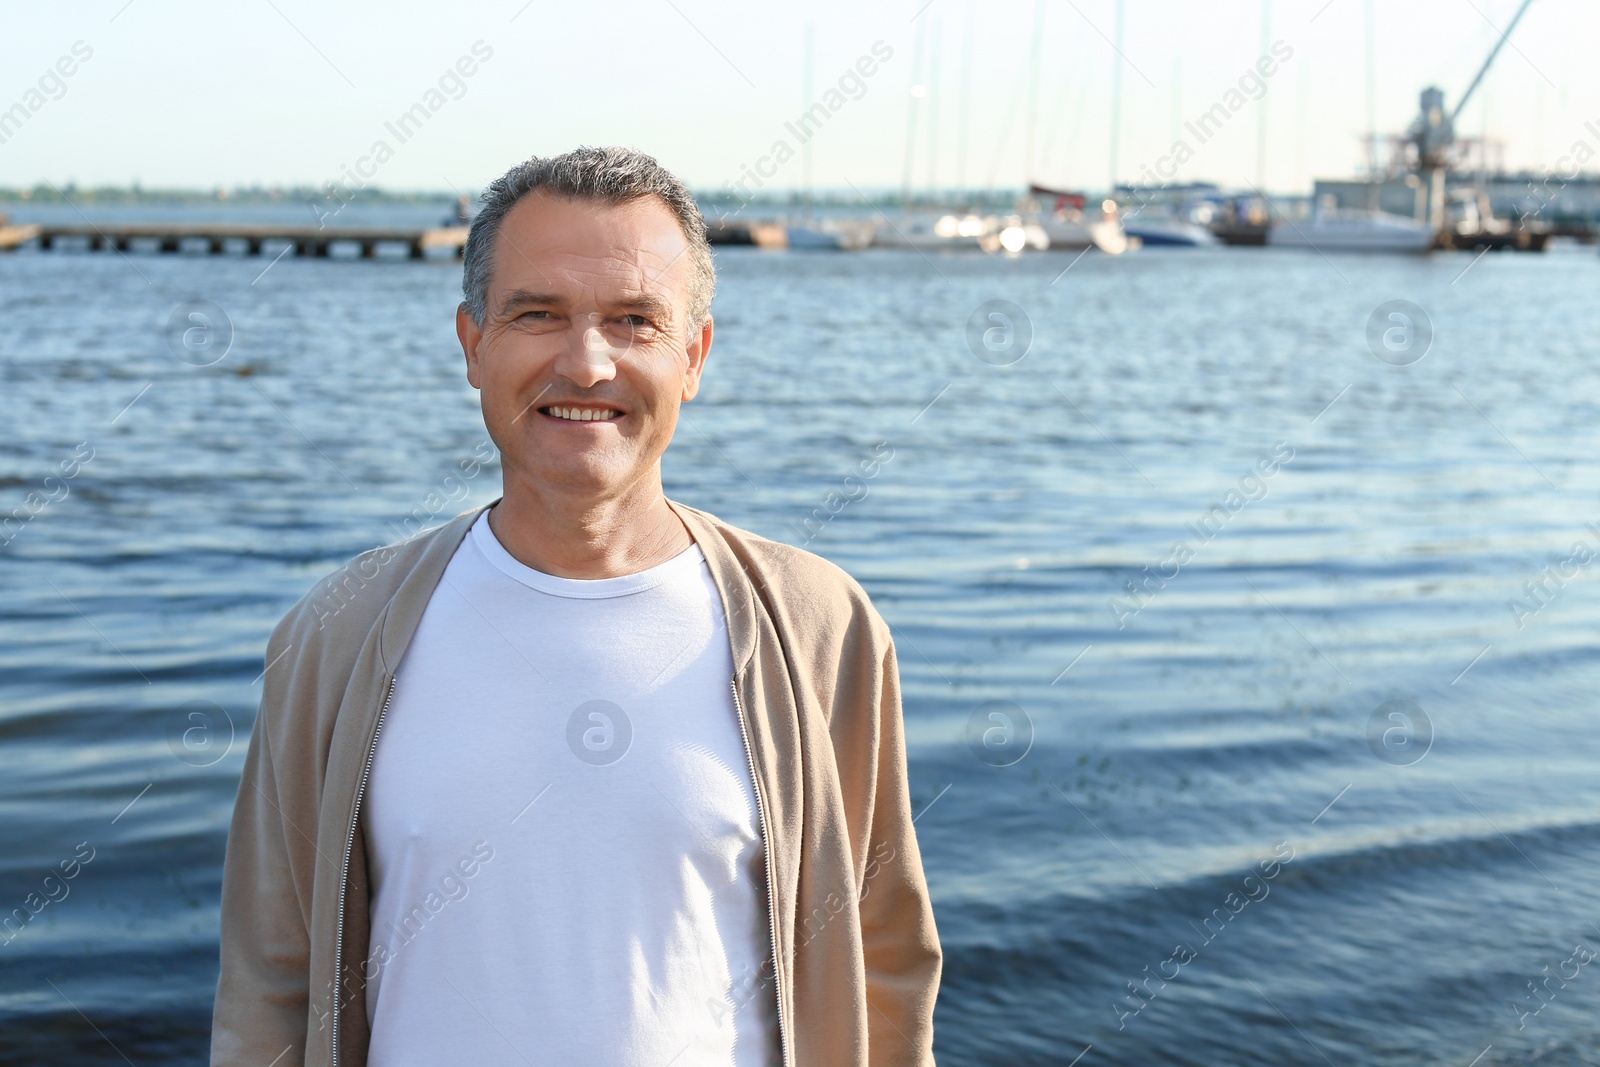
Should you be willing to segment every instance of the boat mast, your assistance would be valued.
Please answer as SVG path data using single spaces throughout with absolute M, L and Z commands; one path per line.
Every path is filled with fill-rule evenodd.
M 905 155 L 902 188 L 902 207 L 905 214 L 909 215 L 912 195 L 912 180 L 917 112 L 917 102 L 924 88 L 918 80 L 921 74 L 925 24 L 919 19 L 915 37 L 907 122 Z
M 1369 180 L 1376 181 L 1379 176 L 1379 169 L 1376 124 L 1376 80 L 1374 0 L 1365 0 L 1364 11 L 1365 35 L 1367 135 L 1368 173 Z M 1369 203 L 1369 208 L 1374 208 L 1374 204 Z
M 1028 79 L 1025 142 L 1025 184 L 1032 185 L 1036 176 L 1035 142 L 1037 125 L 1037 100 L 1040 71 L 1044 16 L 1044 0 L 1035 0 L 1035 5 Z
M 1181 55 L 1175 55 L 1173 61 L 1172 86 L 1172 102 L 1171 123 L 1169 137 L 1171 143 L 1175 145 L 1181 137 Z
M 1258 103 L 1257 187 L 1265 193 L 1266 185 L 1266 172 L 1268 95 L 1264 93 Z M 1261 15 L 1261 33 L 1260 56 L 1270 55 L 1270 46 L 1271 0 L 1262 0 Z
M 958 134 L 957 184 L 964 198 L 970 199 L 966 194 L 966 163 L 968 143 L 968 121 L 973 31 L 973 0 L 967 0 L 963 38 L 963 52 L 959 99 L 960 108 Z
M 802 115 L 806 114 L 813 101 L 814 24 L 808 20 L 805 29 L 804 44 L 803 96 Z M 810 223 L 815 220 L 815 207 L 813 193 L 813 164 L 812 141 L 815 137 L 808 137 L 803 143 L 803 168 L 805 216 Z
M 941 27 L 936 17 L 931 24 L 930 71 L 928 86 L 928 169 L 930 198 L 938 203 L 937 184 L 937 153 L 938 107 L 940 76 L 939 65 L 942 40 Z
M 1124 0 L 1117 0 L 1115 11 L 1114 48 L 1117 57 L 1113 59 L 1109 172 L 1110 186 L 1108 196 L 1114 199 L 1117 186 L 1120 123 L 1121 73 L 1123 50 Z

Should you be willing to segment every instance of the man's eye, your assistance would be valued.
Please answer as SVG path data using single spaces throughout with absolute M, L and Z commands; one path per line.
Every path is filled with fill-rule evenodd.
M 531 310 L 523 313 L 518 317 L 524 319 L 539 319 L 548 318 L 549 312 L 544 310 Z
M 649 320 L 642 315 L 634 314 L 625 316 L 624 320 L 626 324 L 632 327 L 637 328 L 649 327 L 651 324 Z

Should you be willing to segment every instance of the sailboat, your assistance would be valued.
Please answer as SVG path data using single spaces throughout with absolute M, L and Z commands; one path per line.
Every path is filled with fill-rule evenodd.
M 1051 249 L 1075 251 L 1093 247 L 1113 255 L 1122 253 L 1129 248 L 1128 236 L 1114 201 L 1108 200 L 1102 203 L 1098 219 L 1086 213 L 1087 199 L 1083 193 L 1055 190 L 1035 184 L 1028 189 L 1031 196 L 1037 198 L 1054 198 L 1054 206 L 1049 210 L 1041 209 L 1029 215 L 1029 220 L 1039 226 L 1047 238 Z
M 837 218 L 820 219 L 815 207 L 811 141 L 807 139 L 803 149 L 805 213 L 802 219 L 786 226 L 786 246 L 795 250 L 856 250 L 871 246 L 878 226 L 870 220 Z M 803 91 L 805 107 L 811 106 L 814 57 L 814 29 L 808 22 L 805 33 Z
M 1120 221 L 1116 203 L 1109 199 L 1102 202 L 1097 210 L 1090 208 L 1085 193 L 1047 187 L 1030 181 L 1026 199 L 1019 205 L 1020 215 L 1017 222 L 1028 239 L 1027 246 L 1063 251 L 1082 251 L 1093 248 L 1112 254 L 1120 254 L 1130 247 Z M 1024 136 L 1024 172 L 1031 177 L 1038 165 L 1034 145 L 1037 122 L 1037 100 L 1045 32 L 1045 0 L 1035 0 L 1033 34 L 1026 79 L 1027 103 Z
M 979 249 L 983 238 L 991 231 L 993 221 L 973 214 L 963 215 L 945 214 L 937 217 L 925 216 L 905 216 L 898 222 L 887 222 L 879 227 L 873 239 L 873 245 L 880 247 L 927 250 Z

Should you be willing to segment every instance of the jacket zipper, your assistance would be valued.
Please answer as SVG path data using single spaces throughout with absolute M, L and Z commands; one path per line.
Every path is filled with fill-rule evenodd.
M 742 706 L 737 687 L 737 677 L 730 678 L 730 684 L 755 794 L 763 839 L 766 848 L 765 867 L 767 887 L 767 907 L 769 918 L 769 932 L 773 955 L 773 980 L 777 1009 L 781 1065 L 788 1067 L 790 1042 L 788 1037 L 781 983 L 781 968 L 776 930 L 776 901 L 773 878 L 772 841 L 768 826 L 767 816 Z
M 395 676 L 391 675 L 383 704 L 376 722 L 373 736 L 368 749 L 362 775 L 355 798 L 341 872 L 336 938 L 334 988 L 332 1015 L 332 1046 L 331 1067 L 338 1067 L 340 1046 L 339 1031 L 341 992 L 342 955 L 349 866 L 361 805 L 370 775 L 378 739 L 395 687 Z

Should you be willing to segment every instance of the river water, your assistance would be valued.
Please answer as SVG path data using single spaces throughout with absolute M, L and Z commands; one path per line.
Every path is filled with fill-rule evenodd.
M 876 250 L 843 256 L 721 249 L 716 342 L 703 395 L 689 407 L 665 464 L 668 494 L 757 532 L 819 551 L 857 575 L 893 628 L 900 656 L 918 832 L 946 955 L 935 1046 L 941 1064 L 1600 1064 L 1600 866 L 1599 475 L 1597 256 L 1572 246 L 1537 256 L 1360 257 L 1248 249 L 1010 258 Z M 498 470 L 452 479 L 486 439 L 451 330 L 460 267 L 446 262 L 330 262 L 56 251 L 0 256 L 1 514 L 24 515 L 0 540 L 0 915 L 51 885 L 57 898 L 0 944 L 0 1062 L 204 1063 L 216 961 L 220 860 L 272 625 L 315 580 L 355 553 L 399 536 L 406 515 L 442 518 L 497 495 Z M 223 308 L 233 336 L 217 362 L 168 341 L 173 309 L 198 298 Z

